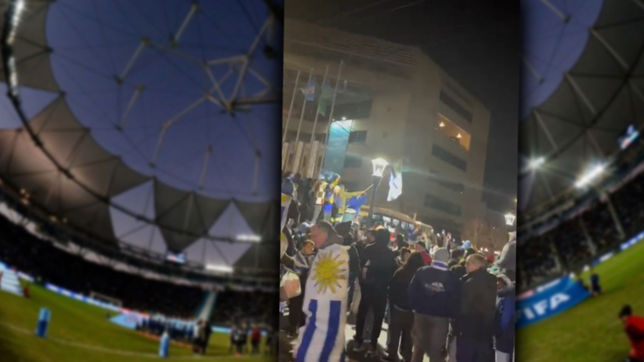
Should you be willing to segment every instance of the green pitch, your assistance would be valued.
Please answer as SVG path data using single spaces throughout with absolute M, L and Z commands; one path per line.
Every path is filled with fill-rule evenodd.
M 621 322 L 617 316 L 622 306 L 628 304 L 632 305 L 635 314 L 644 315 L 644 242 L 641 242 L 608 260 L 595 269 L 599 275 L 604 294 L 598 297 L 592 298 L 569 310 L 552 318 L 520 330 L 517 336 L 517 361 L 528 362 L 564 361 L 569 362 L 595 361 L 616 362 L 623 361 L 628 355 L 630 347 Z M 584 278 L 588 284 L 588 274 L 584 274 Z
M 158 356 L 159 341 L 149 340 L 135 332 L 116 325 L 107 320 L 105 310 L 58 295 L 36 286 L 32 286 L 30 300 L 0 291 L 0 360 L 15 362 L 106 362 L 110 361 L 127 362 L 161 360 Z M 228 353 L 229 347 L 229 337 L 225 334 L 212 334 L 207 357 L 193 357 L 191 350 L 186 348 L 172 345 L 170 349 L 170 360 L 175 361 L 211 360 L 224 361 L 273 361 L 268 357 L 246 357 L 236 358 Z M 47 339 L 40 339 L 34 335 L 40 307 L 48 307 L 53 312 Z

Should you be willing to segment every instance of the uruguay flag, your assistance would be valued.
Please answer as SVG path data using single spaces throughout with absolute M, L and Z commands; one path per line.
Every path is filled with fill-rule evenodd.
M 306 318 L 306 325 L 300 329 L 298 339 L 295 344 L 294 353 L 296 362 L 343 362 L 345 358 L 344 348 L 348 291 L 349 261 L 348 247 L 337 244 L 333 244 L 319 251 L 313 262 L 306 284 L 303 308 Z

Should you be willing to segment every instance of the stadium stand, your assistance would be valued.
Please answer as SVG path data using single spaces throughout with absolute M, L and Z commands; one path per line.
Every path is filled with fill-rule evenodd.
M 103 294 L 119 300 L 123 303 L 123 307 L 144 312 L 157 313 L 180 318 L 192 318 L 204 296 L 202 289 L 148 279 L 136 276 L 93 263 L 59 249 L 50 243 L 39 239 L 29 233 L 23 228 L 0 216 L 0 260 L 11 267 L 32 276 L 41 283 L 50 283 L 88 296 L 92 292 Z M 239 292 L 227 290 L 219 294 L 215 312 L 212 318 L 213 323 L 223 325 L 242 318 L 260 322 L 270 322 L 266 306 L 276 295 L 260 292 Z
M 644 211 L 641 207 L 641 200 L 644 200 L 644 173 L 640 173 L 634 178 L 611 193 L 609 196 L 624 234 L 621 238 L 619 230 L 611 215 L 608 200 L 601 197 L 594 199 L 587 208 L 579 214 L 567 220 L 560 222 L 553 228 L 540 235 L 518 242 L 519 252 L 522 257 L 522 267 L 519 273 L 519 277 L 521 289 L 525 290 L 567 273 L 574 272 L 579 268 L 589 264 L 596 256 L 616 247 L 622 242 L 641 232 L 644 228 Z M 588 234 L 589 241 L 584 233 L 584 227 Z

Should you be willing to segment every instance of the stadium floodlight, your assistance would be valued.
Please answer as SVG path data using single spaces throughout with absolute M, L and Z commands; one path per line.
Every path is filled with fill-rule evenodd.
M 586 186 L 592 182 L 604 172 L 606 167 L 604 164 L 599 164 L 595 166 L 589 171 L 581 177 L 578 180 L 575 184 L 576 189 L 577 188 L 582 188 Z
M 515 215 L 511 213 L 508 213 L 504 215 L 505 221 L 507 226 L 511 226 L 513 225 L 516 218 L 516 216 Z
M 236 239 L 239 241 L 255 242 L 259 242 L 261 241 L 261 237 L 257 235 L 249 234 L 241 234 L 236 236 Z
M 229 266 L 225 265 L 218 265 L 212 264 L 208 264 L 205 266 L 206 270 L 218 272 L 227 273 L 231 273 L 233 272 L 233 268 Z
M 539 158 L 532 159 L 529 163 L 529 168 L 533 170 L 539 169 L 545 162 L 545 158 L 543 157 L 537 157 Z

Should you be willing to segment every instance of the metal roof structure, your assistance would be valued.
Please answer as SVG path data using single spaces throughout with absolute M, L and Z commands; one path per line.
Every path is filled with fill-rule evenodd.
M 9 0 L 0 2 L 1 56 L 0 87 L 7 96 L 0 100 L 0 177 L 4 185 L 20 190 L 23 202 L 51 215 L 52 219 L 118 248 L 125 245 L 162 256 L 167 252 L 185 252 L 192 262 L 274 273 L 273 267 L 261 265 L 257 255 L 277 248 L 278 222 L 277 202 L 273 193 L 279 181 L 276 159 L 279 135 L 281 88 L 281 23 L 264 1 L 241 1 L 225 6 L 211 2 L 167 0 L 162 4 L 147 0 L 100 2 L 65 0 Z
M 593 184 L 579 182 L 583 177 L 600 179 L 602 170 L 608 169 L 620 154 L 619 136 L 632 124 L 641 131 L 644 124 L 644 2 L 637 0 L 623 1 L 549 1 L 523 0 L 522 4 L 524 35 L 520 139 L 520 186 L 519 207 L 521 220 L 529 221 L 540 217 L 585 191 Z

